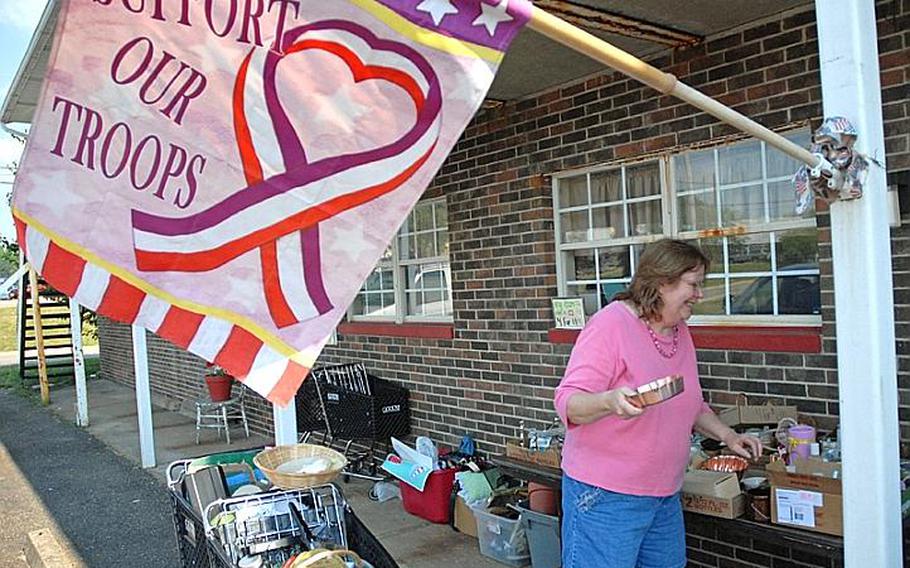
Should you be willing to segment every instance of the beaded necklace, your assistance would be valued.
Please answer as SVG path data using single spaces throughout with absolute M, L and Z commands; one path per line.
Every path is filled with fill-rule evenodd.
M 669 352 L 665 351 L 660 341 L 650 325 L 646 321 L 646 326 L 655 348 L 661 356 L 667 359 L 674 357 L 677 352 L 678 348 L 679 332 L 678 325 L 673 325 L 673 334 L 671 346 Z

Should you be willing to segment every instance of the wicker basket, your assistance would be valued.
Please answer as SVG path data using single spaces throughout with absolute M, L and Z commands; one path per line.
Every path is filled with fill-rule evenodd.
M 281 489 L 299 489 L 327 483 L 333 480 L 347 464 L 347 460 L 344 455 L 327 447 L 311 444 L 296 444 L 276 447 L 264 450 L 255 456 L 253 460 L 255 464 L 263 473 L 272 484 Z M 304 473 L 288 473 L 276 471 L 278 467 L 289 461 L 306 457 L 316 457 L 328 459 L 331 463 L 331 467 L 326 471 L 314 474 Z

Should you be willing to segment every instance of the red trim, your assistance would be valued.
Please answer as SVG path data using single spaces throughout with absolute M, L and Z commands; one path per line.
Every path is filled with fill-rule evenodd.
M 421 324 L 407 323 L 401 324 L 373 322 L 343 322 L 338 327 L 338 332 L 344 335 L 366 335 L 400 337 L 409 337 L 429 339 L 454 339 L 454 326 L 450 324 Z
M 802 353 L 821 353 L 821 326 L 785 327 L 741 326 L 691 326 L 690 330 L 696 347 L 702 349 L 734 349 L 746 351 L 789 352 Z M 548 334 L 550 343 L 574 343 L 579 333 L 579 330 L 549 329 Z

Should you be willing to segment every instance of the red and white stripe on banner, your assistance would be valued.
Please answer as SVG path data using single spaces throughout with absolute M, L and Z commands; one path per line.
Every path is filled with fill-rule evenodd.
M 101 315 L 143 327 L 172 342 L 217 364 L 247 371 L 236 375 L 239 380 L 272 402 L 285 406 L 291 400 L 308 372 L 309 367 L 291 360 L 242 328 L 222 318 L 198 313 L 174 305 L 127 282 L 96 264 L 89 262 L 55 243 L 46 234 L 16 218 L 18 236 L 33 268 L 54 288 Z

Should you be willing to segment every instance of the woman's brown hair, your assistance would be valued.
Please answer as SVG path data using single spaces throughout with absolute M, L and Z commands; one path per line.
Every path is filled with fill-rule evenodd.
M 659 291 L 662 285 L 676 283 L 684 273 L 702 267 L 708 272 L 710 261 L 702 251 L 693 245 L 679 240 L 663 239 L 647 246 L 641 256 L 630 285 L 628 289 L 615 295 L 613 300 L 628 300 L 634 303 L 645 320 L 660 321 L 660 313 L 663 306 Z

